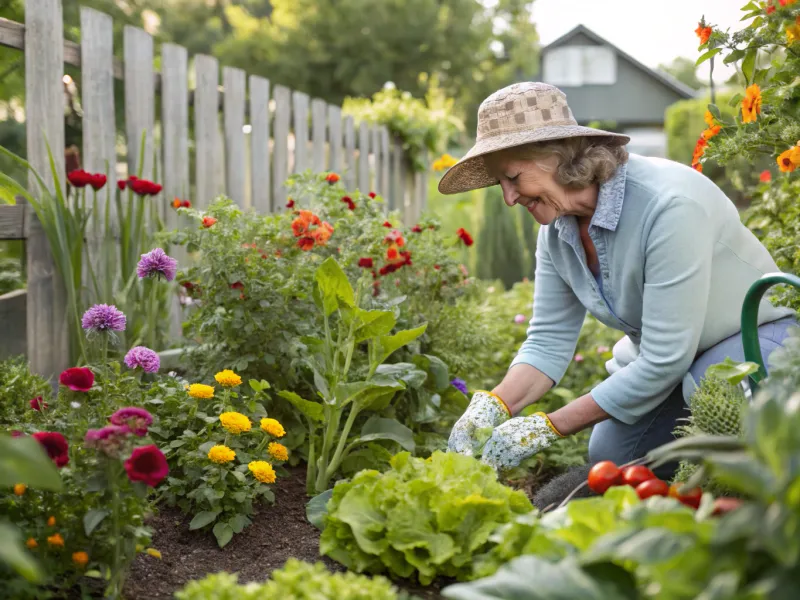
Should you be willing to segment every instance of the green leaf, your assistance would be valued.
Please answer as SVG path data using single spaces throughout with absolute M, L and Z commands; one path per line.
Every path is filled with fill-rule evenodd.
M 333 493 L 333 489 L 329 489 L 314 497 L 306 504 L 306 515 L 309 522 L 320 530 L 324 530 L 324 519 L 327 512 L 327 505 Z
M 709 104 L 707 108 L 712 115 L 717 121 L 722 122 L 722 116 L 718 107 L 714 104 Z
M 403 383 L 382 375 L 378 375 L 371 380 L 341 384 L 336 388 L 335 395 L 338 406 L 342 407 L 351 402 L 357 403 L 361 409 L 381 410 L 374 407 L 379 404 L 384 408 L 383 401 L 390 401 L 396 392 L 402 390 L 406 387 Z
M 0 487 L 10 487 L 18 483 L 24 484 L 33 488 L 52 491 L 61 491 L 63 486 L 59 472 L 40 444 L 33 438 L 28 436 L 15 438 L 0 434 Z
M 19 531 L 12 525 L 5 523 L 0 523 L 0 564 L 4 564 L 9 566 L 20 575 L 30 582 L 39 583 L 42 579 L 42 573 L 36 561 L 27 551 L 22 542 L 22 538 Z
M 736 108 L 740 105 L 743 98 L 743 95 L 740 93 L 738 93 L 731 97 L 732 98 L 728 101 L 729 106 Z
M 249 382 L 250 387 L 256 392 L 260 392 L 262 389 L 261 384 L 258 380 L 252 379 L 250 379 Z
M 449 368 L 440 358 L 432 355 L 423 354 L 421 355 L 415 355 L 412 360 L 413 363 L 428 374 L 432 376 L 428 382 L 433 386 L 433 391 L 442 392 L 450 385 Z
M 706 372 L 707 376 L 715 376 L 726 380 L 733 385 L 737 385 L 750 375 L 757 372 L 759 367 L 756 363 L 750 362 L 739 362 L 733 361 L 730 357 L 726 357 L 723 362 L 710 366 Z
M 401 381 L 409 388 L 415 389 L 419 388 L 426 382 L 428 375 L 424 370 L 421 370 L 410 363 L 396 363 L 392 364 L 383 364 L 378 367 L 375 374 Z
M 741 67 L 742 73 L 745 77 L 748 84 L 752 81 L 756 62 L 757 52 L 756 48 L 750 48 L 747 52 L 745 57 L 742 62 Z
M 367 339 L 384 335 L 389 334 L 397 322 L 394 314 L 390 311 L 373 310 L 367 311 L 357 308 L 355 312 L 356 316 L 361 324 L 355 331 L 355 342 L 359 343 Z
M 379 364 L 384 362 L 391 354 L 400 348 L 410 343 L 426 332 L 427 323 L 414 329 L 401 331 L 391 336 L 381 336 L 378 338 L 379 352 Z
M 703 54 L 698 58 L 696 62 L 696 67 L 703 63 L 709 60 L 721 52 L 722 48 L 715 48 L 710 50 L 709 50 Z
M 191 530 L 199 529 L 204 527 L 215 521 L 221 512 L 222 511 L 204 511 L 197 513 L 190 523 L 188 528 Z
M 220 549 L 221 548 L 228 544 L 232 538 L 234 534 L 233 530 L 228 523 L 220 522 L 214 526 L 213 531 Z
M 309 401 L 302 398 L 294 392 L 284 390 L 278 393 L 279 396 L 287 400 L 307 418 L 316 422 L 321 422 L 324 418 L 324 410 L 321 404 Z
M 228 522 L 233 532 L 237 534 L 241 533 L 244 529 L 246 527 L 251 524 L 251 520 L 245 515 L 241 514 L 238 514 L 228 521 Z
M 615 562 L 629 560 L 641 565 L 653 565 L 665 562 L 694 547 L 695 541 L 692 536 L 679 534 L 662 527 L 649 527 L 638 531 L 625 530 L 610 533 L 597 540 L 588 553 L 581 558 L 591 562 L 597 560 L 609 560 Z
M 395 419 L 384 418 L 373 416 L 366 422 L 362 428 L 360 437 L 357 441 L 358 443 L 379 440 L 389 440 L 397 442 L 401 447 L 410 452 L 414 451 L 415 447 L 413 431 Z
M 95 529 L 110 513 L 110 511 L 106 509 L 92 509 L 85 514 L 83 520 L 84 528 L 86 536 L 90 536 Z
M 777 483 L 773 475 L 765 465 L 752 458 L 745 452 L 735 452 L 731 453 L 713 453 L 706 457 L 706 462 L 711 466 L 715 479 L 752 497 L 761 498 L 769 497 L 771 493 L 775 488 Z
M 759 9 L 758 5 L 755 1 L 751 1 L 743 7 L 741 9 L 742 12 L 745 12 Z
M 740 59 L 745 56 L 745 51 L 741 49 L 738 49 L 731 52 L 727 55 L 723 61 L 724 64 L 729 64 L 734 62 Z
M 322 306 L 325 315 L 329 316 L 339 308 L 340 304 L 350 308 L 355 305 L 355 301 L 353 289 L 346 275 L 337 262 L 333 257 L 328 257 L 316 271 L 315 278 L 321 296 Z

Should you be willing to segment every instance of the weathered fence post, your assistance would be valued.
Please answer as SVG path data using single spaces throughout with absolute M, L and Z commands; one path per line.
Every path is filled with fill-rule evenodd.
M 344 144 L 345 148 L 344 157 L 344 180 L 346 189 L 351 192 L 356 186 L 356 170 L 355 147 L 355 136 L 354 121 L 352 115 L 347 115 L 344 120 Z
M 291 91 L 284 86 L 276 85 L 274 88 L 275 112 L 273 132 L 274 138 L 273 169 L 273 210 L 277 212 L 286 202 L 287 194 L 285 183 L 288 176 L 288 140 L 291 111 Z
M 314 98 L 311 102 L 312 126 L 312 159 L 311 163 L 312 169 L 316 174 L 325 171 L 325 147 L 327 128 L 326 104 L 322 99 Z
M 151 178 L 153 173 L 154 159 L 154 140 L 155 96 L 153 62 L 154 54 L 152 37 L 141 29 L 127 25 L 124 29 L 125 112 L 128 154 L 127 159 L 129 175 L 136 175 L 141 166 L 143 178 Z M 145 135 L 144 159 L 143 166 L 139 164 L 142 136 Z
M 219 120 L 218 115 L 219 100 L 218 95 L 219 76 L 217 59 L 206 55 L 197 55 L 195 59 L 195 90 L 194 103 L 195 121 L 194 119 L 196 170 L 196 204 L 198 208 L 207 208 L 216 195 L 218 189 L 217 174 L 218 124 Z
M 366 121 L 361 121 L 359 126 L 358 139 L 359 158 L 358 159 L 358 187 L 361 192 L 365 194 L 370 191 L 369 152 L 369 127 Z
M 342 170 L 342 121 L 341 110 L 338 106 L 328 105 L 327 109 L 328 113 L 329 129 L 329 143 L 328 148 L 329 154 L 328 163 L 330 171 L 338 173 Z
M 223 67 L 224 102 L 224 127 L 227 195 L 241 208 L 245 208 L 245 155 L 244 122 L 246 93 L 245 86 L 245 74 L 242 70 L 230 67 Z
M 250 76 L 249 80 L 250 100 L 250 116 L 251 132 L 250 136 L 251 152 L 251 204 L 257 212 L 265 214 L 271 212 L 272 208 L 270 201 L 271 196 L 270 179 L 270 123 L 269 94 L 270 84 L 269 80 L 256 76 Z

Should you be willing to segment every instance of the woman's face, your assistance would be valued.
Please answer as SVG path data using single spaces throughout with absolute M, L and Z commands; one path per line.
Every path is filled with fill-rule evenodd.
M 555 180 L 558 164 L 558 156 L 550 156 L 536 160 L 520 159 L 506 153 L 497 153 L 485 157 L 485 164 L 490 174 L 499 180 L 505 202 L 510 208 L 516 204 L 524 206 L 533 217 L 542 225 L 548 225 L 562 214 L 584 214 L 588 208 L 584 206 L 584 190 L 574 190 L 561 185 Z

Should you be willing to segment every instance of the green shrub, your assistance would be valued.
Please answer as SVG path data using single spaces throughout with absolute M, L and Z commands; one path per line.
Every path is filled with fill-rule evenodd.
M 405 578 L 417 576 L 421 584 L 428 584 L 437 576 L 464 578 L 470 576 L 472 556 L 486 551 L 490 547 L 489 536 L 497 525 L 510 521 L 515 516 L 532 510 L 532 505 L 525 495 L 499 483 L 493 470 L 476 459 L 452 453 L 435 452 L 429 459 L 413 458 L 406 451 L 393 457 L 390 470 L 383 474 L 368 470 L 362 471 L 350 481 L 338 483 L 328 504 L 319 550 L 355 572 L 388 573 Z

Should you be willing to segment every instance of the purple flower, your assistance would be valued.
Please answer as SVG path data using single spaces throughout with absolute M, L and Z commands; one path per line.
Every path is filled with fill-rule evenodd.
M 117 457 L 125 439 L 131 432 L 127 426 L 110 425 L 99 429 L 91 429 L 86 432 L 84 440 L 86 448 L 95 448 L 111 457 Z
M 462 379 L 458 378 L 454 378 L 450 384 L 461 392 L 466 395 L 468 394 L 468 390 L 466 382 Z
M 514 322 L 517 324 L 523 324 L 527 321 L 527 317 L 523 314 L 517 314 L 514 318 Z
M 126 430 L 129 430 L 136 435 L 141 437 L 147 433 L 148 427 L 153 421 L 153 417 L 147 410 L 137 407 L 127 407 L 117 410 L 110 418 L 111 423 L 116 426 L 124 426 Z
M 144 346 L 137 346 L 128 351 L 124 358 L 124 362 L 128 368 L 133 369 L 140 367 L 147 373 L 154 373 L 158 371 L 160 367 L 160 358 L 156 352 Z
M 137 273 L 140 278 L 163 276 L 167 281 L 171 281 L 175 278 L 177 270 L 177 260 L 170 257 L 160 248 L 155 248 L 148 253 L 141 255 L 141 259 L 137 267 Z
M 97 304 L 87 310 L 82 317 L 82 327 L 86 330 L 98 332 L 124 331 L 126 327 L 126 316 L 113 305 Z

